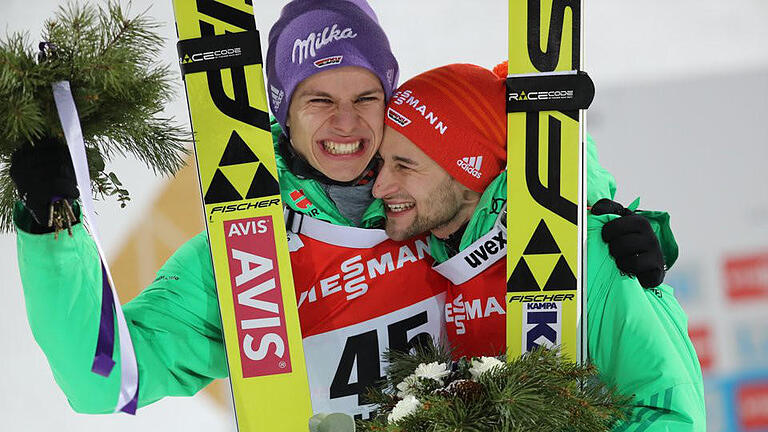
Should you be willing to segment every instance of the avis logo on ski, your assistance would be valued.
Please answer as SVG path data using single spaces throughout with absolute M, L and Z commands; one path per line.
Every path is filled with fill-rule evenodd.
M 269 245 L 274 235 L 270 217 L 230 221 L 223 226 L 228 233 L 226 240 L 231 274 L 234 290 L 235 314 L 238 327 L 243 373 L 244 377 L 248 377 L 290 372 L 290 351 L 287 345 L 287 334 L 285 324 L 284 307 L 280 290 L 280 279 L 275 263 L 277 257 L 274 244 Z

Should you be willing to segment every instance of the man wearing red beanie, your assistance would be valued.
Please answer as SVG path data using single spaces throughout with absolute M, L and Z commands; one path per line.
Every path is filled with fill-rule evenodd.
M 447 309 L 448 332 L 457 355 L 493 355 L 504 349 L 504 292 L 506 243 L 485 261 L 475 266 L 466 267 L 461 251 L 474 250 L 469 245 L 496 232 L 495 226 L 506 200 L 506 118 L 504 102 L 505 92 L 504 80 L 488 70 L 473 65 L 453 64 L 426 72 L 410 80 L 397 90 L 387 109 L 385 142 L 379 150 L 384 162 L 373 190 L 374 196 L 384 200 L 387 215 L 386 230 L 391 239 L 402 240 L 426 231 L 431 231 L 430 251 L 437 263 L 434 269 L 463 289 L 470 285 L 478 288 L 455 290 L 456 296 Z M 475 313 L 468 320 L 464 304 L 481 304 L 482 313 Z
M 454 64 L 427 71 L 402 85 L 387 106 L 385 135 L 379 153 L 383 162 L 372 193 L 386 204 L 386 234 L 399 241 L 430 230 L 430 251 L 436 262 L 434 269 L 453 283 L 446 306 L 447 334 L 457 356 L 495 355 L 505 350 L 506 206 L 506 124 L 504 79 L 478 65 Z M 705 418 L 701 371 L 686 329 L 686 317 L 667 285 L 650 290 L 642 290 L 641 282 L 618 269 L 627 262 L 614 252 L 614 244 L 602 226 L 636 215 L 609 200 L 616 190 L 612 176 L 599 166 L 592 142 L 588 141 L 587 205 L 594 207 L 588 218 L 588 299 L 588 356 L 599 369 L 605 381 L 633 399 L 632 425 L 648 430 L 704 430 Z M 677 248 L 668 225 L 668 214 L 661 212 L 644 212 L 663 240 L 662 249 L 673 262 Z M 488 242 L 493 245 L 482 258 L 470 253 Z M 602 210 L 607 206 L 617 206 L 626 216 L 619 218 Z M 637 247 L 631 256 L 643 255 L 649 251 Z M 609 259 L 609 243 L 616 261 Z M 509 217 L 514 219 L 515 209 L 509 209 Z

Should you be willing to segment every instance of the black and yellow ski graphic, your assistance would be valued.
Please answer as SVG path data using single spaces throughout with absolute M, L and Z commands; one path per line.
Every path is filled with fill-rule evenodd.
M 564 353 L 574 359 L 582 359 L 586 348 L 584 294 L 581 283 L 584 228 L 584 157 L 584 109 L 591 101 L 594 90 L 588 77 L 581 71 L 581 0 L 509 0 L 508 137 L 508 193 L 507 316 L 507 343 L 509 355 L 514 358 L 540 345 L 550 346 L 561 345 Z
M 244 432 L 300 431 L 308 429 L 308 421 L 312 413 L 303 349 L 272 142 L 262 67 L 262 56 L 251 0 L 173 0 L 179 41 L 179 62 L 184 76 L 207 227 L 210 244 L 238 429 Z

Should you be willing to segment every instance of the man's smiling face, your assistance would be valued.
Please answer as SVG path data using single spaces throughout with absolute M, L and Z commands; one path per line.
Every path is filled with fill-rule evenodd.
M 315 74 L 300 83 L 291 99 L 287 122 L 293 147 L 313 167 L 331 179 L 344 182 L 356 179 L 364 172 L 380 145 L 383 132 L 385 97 L 381 83 L 375 75 L 364 68 L 351 66 L 333 69 Z
M 379 154 L 382 160 L 381 168 L 373 188 L 373 195 L 384 201 L 387 219 L 386 226 L 387 235 L 394 240 L 403 240 L 423 232 L 430 231 L 438 237 L 446 237 L 454 232 L 465 222 L 466 214 L 464 193 L 466 189 L 406 137 L 390 127 L 386 127 L 383 142 L 379 150 Z

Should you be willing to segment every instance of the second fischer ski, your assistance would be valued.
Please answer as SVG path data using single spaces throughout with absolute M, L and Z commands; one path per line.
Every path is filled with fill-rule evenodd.
M 536 0 L 509 0 L 509 47 L 507 111 L 508 115 L 508 207 L 510 216 L 508 220 L 507 291 L 507 344 L 509 355 L 515 357 L 538 346 L 562 346 L 563 353 L 574 360 L 586 359 L 586 329 L 584 279 L 583 274 L 585 202 L 585 109 L 593 99 L 594 87 L 583 69 L 582 41 L 583 37 L 582 1 Z

